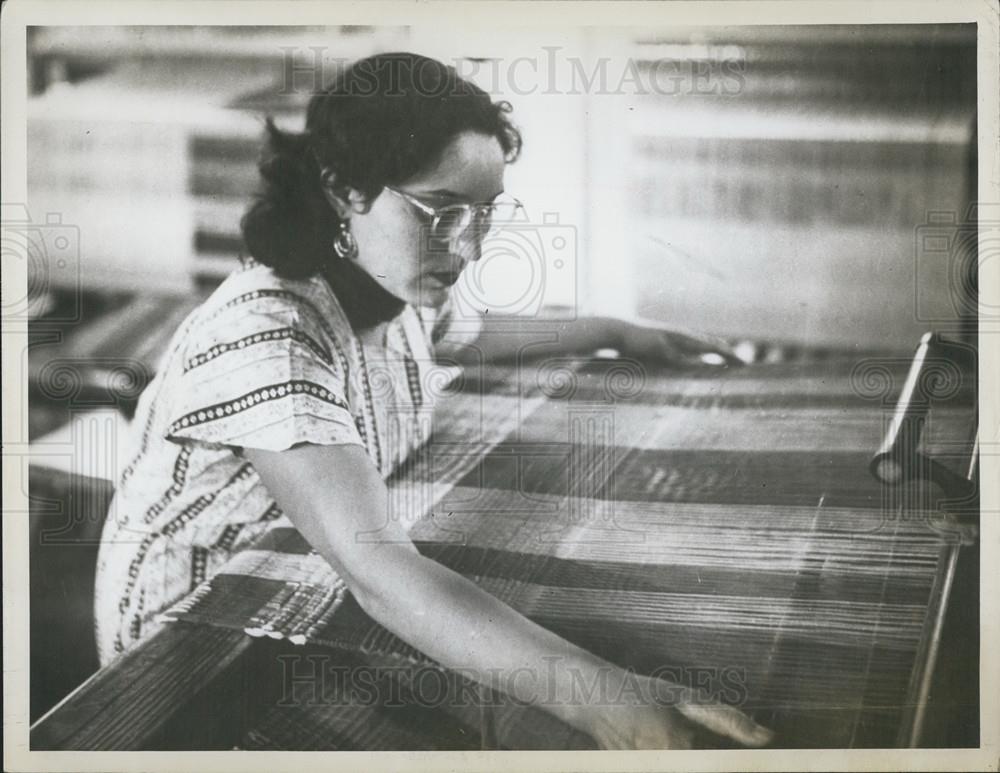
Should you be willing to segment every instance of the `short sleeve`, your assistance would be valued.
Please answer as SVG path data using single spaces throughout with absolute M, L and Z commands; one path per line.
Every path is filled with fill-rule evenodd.
M 300 443 L 364 445 L 348 402 L 347 363 L 337 349 L 336 342 L 293 306 L 262 309 L 242 309 L 237 312 L 209 315 L 193 329 L 173 372 L 165 437 L 175 442 L 193 440 L 219 447 L 252 448 L 281 451 Z

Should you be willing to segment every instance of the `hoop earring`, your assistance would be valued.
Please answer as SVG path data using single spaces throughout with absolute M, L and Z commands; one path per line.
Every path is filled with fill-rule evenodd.
M 343 219 L 338 226 L 338 232 L 333 241 L 333 249 L 336 255 L 341 259 L 347 259 L 354 260 L 358 255 L 358 246 L 356 240 L 350 230 L 349 222 Z

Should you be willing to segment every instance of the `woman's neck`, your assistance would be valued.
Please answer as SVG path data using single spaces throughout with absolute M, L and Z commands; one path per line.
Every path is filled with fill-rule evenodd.
M 362 268 L 349 260 L 332 260 L 326 265 L 322 267 L 322 273 L 338 301 L 356 334 L 361 336 L 364 331 L 375 330 L 376 341 L 381 341 L 384 337 L 387 324 L 402 313 L 406 305 L 404 301 L 391 294 L 384 288 Z

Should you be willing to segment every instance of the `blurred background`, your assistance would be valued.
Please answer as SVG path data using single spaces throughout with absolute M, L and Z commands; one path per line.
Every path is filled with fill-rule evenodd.
M 819 357 L 833 349 L 909 354 L 928 328 L 971 337 L 975 329 L 974 239 L 968 242 L 970 206 L 975 197 L 976 37 L 974 24 L 893 26 L 499 30 L 368 27 L 37 27 L 29 29 L 28 208 L 4 221 L 17 223 L 29 246 L 30 430 L 34 454 L 27 474 L 32 518 L 32 716 L 36 717 L 96 668 L 89 606 L 96 546 L 134 404 L 177 324 L 239 263 L 239 219 L 254 191 L 265 114 L 287 128 L 302 128 L 307 98 L 349 61 L 381 51 L 411 50 L 447 61 L 498 99 L 510 100 L 525 142 L 522 158 L 508 170 L 506 188 L 526 204 L 528 221 L 491 245 L 456 291 L 463 307 L 530 316 L 545 307 L 555 313 L 639 316 L 728 337 L 753 358 Z

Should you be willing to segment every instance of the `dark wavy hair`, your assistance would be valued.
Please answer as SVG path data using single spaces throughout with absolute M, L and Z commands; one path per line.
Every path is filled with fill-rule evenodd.
M 460 132 L 473 131 L 497 138 L 509 162 L 515 160 L 521 149 L 521 136 L 508 117 L 510 103 L 493 101 L 485 91 L 460 77 L 453 68 L 429 58 L 410 53 L 386 53 L 359 60 L 339 73 L 332 85 L 310 99 L 303 133 L 281 131 L 270 117 L 266 121 L 267 144 L 259 168 L 263 186 L 241 221 L 244 244 L 253 258 L 286 278 L 306 278 L 320 273 L 327 279 L 355 329 L 368 327 L 398 315 L 404 304 L 352 261 L 335 259 L 331 246 L 340 221 L 322 192 L 321 171 L 333 169 L 338 182 L 360 192 L 369 203 L 388 185 L 397 185 L 436 164 L 447 144 Z

